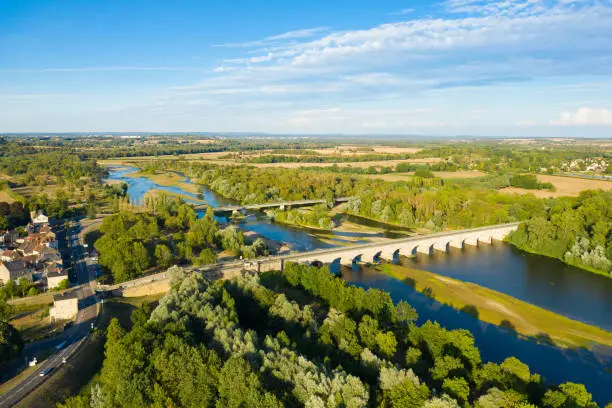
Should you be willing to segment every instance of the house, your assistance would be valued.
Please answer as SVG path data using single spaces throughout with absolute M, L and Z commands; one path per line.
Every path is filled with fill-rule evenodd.
M 54 306 L 50 310 L 50 315 L 51 319 L 58 320 L 71 320 L 75 318 L 78 312 L 78 296 L 75 290 L 73 292 L 58 294 L 53 297 L 54 302 Z
M 49 221 L 49 218 L 45 215 L 44 214 L 42 210 L 38 210 L 36 211 L 32 211 L 30 214 L 32 223 L 34 226 L 41 225 L 48 225 Z
M 27 279 L 28 281 L 32 281 L 32 273 L 30 269 L 27 265 L 23 260 L 18 260 L 14 261 L 9 261 L 0 263 L 0 280 L 3 284 L 8 282 L 12 280 L 16 281 L 23 277 Z
M 19 252 L 25 256 L 30 256 L 34 255 L 36 256 L 40 255 L 42 251 L 41 244 L 35 240 L 29 239 L 29 236 L 18 248 Z
M 10 230 L 6 231 L 0 232 L 0 244 L 7 247 L 11 248 L 15 246 L 19 238 L 19 234 L 18 231 L 14 230 Z
M 52 289 L 56 288 L 65 280 L 69 280 L 68 274 L 60 268 L 55 267 L 47 268 L 47 274 L 46 272 L 47 281 L 47 285 L 48 289 Z
M 0 261 L 4 262 L 13 261 L 15 260 L 23 257 L 22 254 L 15 250 L 14 250 L 7 249 L 1 252 L 0 253 Z
M 39 256 L 39 261 L 47 264 L 51 264 L 51 263 L 60 265 L 60 266 L 64 263 L 60 254 L 56 249 L 50 247 L 48 248 L 44 248 Z

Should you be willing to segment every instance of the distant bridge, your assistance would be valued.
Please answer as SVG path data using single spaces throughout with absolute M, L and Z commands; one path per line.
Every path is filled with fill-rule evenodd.
M 411 256 L 420 253 L 429 255 L 436 251 L 448 251 L 452 248 L 462 248 L 466 246 L 476 246 L 484 244 L 491 244 L 495 240 L 502 241 L 508 234 L 518 229 L 519 222 L 445 232 L 384 241 L 384 242 L 359 245 L 262 258 L 246 261 L 235 261 L 210 265 L 203 267 L 192 267 L 187 270 L 204 274 L 213 279 L 228 278 L 236 275 L 243 271 L 263 272 L 283 269 L 286 262 L 316 264 L 314 263 L 329 264 L 337 263 L 347 266 L 362 262 L 373 263 L 385 260 L 396 263 L 400 255 Z M 167 279 L 167 273 L 163 272 L 159 274 L 147 276 L 131 281 L 115 285 L 98 285 L 97 291 L 121 291 L 125 289 Z
M 243 205 L 223 206 L 214 208 L 214 212 L 217 214 L 232 213 L 236 211 L 255 210 L 262 210 L 274 208 L 279 208 L 282 210 L 294 207 L 314 206 L 315 205 L 328 203 L 328 201 L 324 199 L 318 199 L 314 200 L 308 200 L 286 201 L 266 203 Z M 334 199 L 334 204 L 346 202 L 349 200 L 349 197 L 343 197 Z M 207 209 L 207 204 L 195 205 L 193 209 L 199 210 Z

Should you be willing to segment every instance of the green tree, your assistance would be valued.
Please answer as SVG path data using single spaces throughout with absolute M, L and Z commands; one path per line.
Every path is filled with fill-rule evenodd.
M 22 351 L 24 344 L 18 331 L 13 326 L 6 322 L 0 320 L 0 363 L 3 363 L 18 355 Z
M 210 248 L 207 248 L 203 249 L 195 260 L 195 264 L 198 265 L 206 265 L 215 263 L 217 261 L 217 257 L 214 251 L 213 252 Z
M 219 398 L 216 405 L 219 408 L 231 408 L 254 407 L 271 408 L 282 407 L 282 404 L 277 400 L 273 394 L 264 391 L 258 378 L 252 371 L 244 359 L 237 357 L 231 357 L 224 365 L 220 373 L 218 386 Z
M 464 378 L 460 377 L 453 377 L 451 378 L 446 378 L 443 380 L 442 389 L 452 397 L 464 405 L 468 400 L 470 391 L 470 387 L 468 383 Z
M 166 245 L 160 244 L 156 246 L 154 255 L 155 255 L 156 264 L 161 267 L 165 268 L 169 267 L 172 263 L 173 258 L 170 249 Z

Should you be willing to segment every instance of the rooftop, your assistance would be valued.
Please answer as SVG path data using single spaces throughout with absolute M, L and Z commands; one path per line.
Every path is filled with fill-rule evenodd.
M 71 291 L 73 292 L 66 292 L 59 294 L 57 294 L 53 296 L 54 302 L 65 300 L 74 299 L 78 299 L 78 295 L 76 291 Z

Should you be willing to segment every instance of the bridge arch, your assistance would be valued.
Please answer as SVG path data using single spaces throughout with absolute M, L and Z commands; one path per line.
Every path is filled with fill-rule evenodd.
M 322 261 L 316 260 L 312 260 L 314 261 L 310 262 L 310 266 L 313 266 L 317 268 L 321 268 L 325 265 L 324 264 Z
M 423 254 L 426 255 L 431 255 L 433 251 L 434 247 L 434 244 L 430 242 L 424 242 L 426 243 L 419 244 L 416 248 L 417 253 Z

